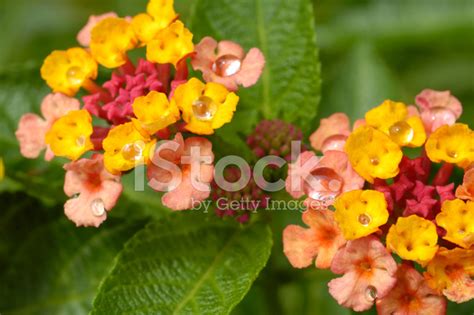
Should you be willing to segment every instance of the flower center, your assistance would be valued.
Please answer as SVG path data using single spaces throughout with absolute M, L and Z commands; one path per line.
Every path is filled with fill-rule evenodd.
M 74 66 L 70 68 L 69 68 L 66 74 L 68 81 L 73 85 L 81 85 L 83 80 L 84 74 L 80 67 Z
M 127 160 L 132 161 L 136 161 L 141 159 L 144 147 L 144 143 L 134 142 L 136 143 L 132 143 L 124 145 L 121 151 L 122 156 Z
M 94 216 L 102 216 L 105 212 L 105 206 L 103 200 L 99 198 L 92 201 L 91 206 L 91 210 Z
M 217 106 L 215 102 L 209 97 L 205 96 L 201 96 L 193 102 L 192 107 L 193 113 L 195 117 L 199 120 L 203 121 L 207 121 L 212 120 L 217 110 Z
M 80 136 L 77 138 L 76 137 L 76 142 L 77 146 L 82 147 L 84 147 L 86 140 L 86 138 L 82 135 Z
M 407 122 L 403 121 L 399 121 L 392 125 L 389 129 L 389 133 L 391 138 L 397 143 L 401 145 L 404 145 L 408 143 L 413 140 L 414 136 L 414 131 L 413 129 Z
M 220 57 L 213 63 L 212 68 L 212 69 L 218 76 L 225 77 L 231 76 L 235 74 L 240 70 L 241 66 L 241 60 L 237 57 L 233 55 L 229 54 Z

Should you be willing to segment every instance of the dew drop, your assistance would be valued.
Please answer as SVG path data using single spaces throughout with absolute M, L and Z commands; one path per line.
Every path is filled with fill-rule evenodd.
M 458 153 L 456 151 L 452 150 L 450 151 L 448 151 L 447 155 L 448 153 L 448 157 L 449 156 L 452 158 L 456 158 L 458 157 Z
M 358 216 L 358 220 L 360 224 L 364 226 L 368 226 L 369 225 L 371 221 L 371 217 L 368 215 L 364 213 Z
M 442 121 L 449 125 L 454 123 L 456 121 L 456 117 L 455 113 L 451 110 L 445 107 L 434 107 L 429 110 L 431 115 L 429 117 L 433 122 L 437 120 Z
M 205 96 L 201 96 L 193 102 L 192 107 L 194 116 L 199 120 L 204 121 L 208 121 L 212 119 L 217 110 L 217 106 L 213 100 L 209 97 Z
M 75 85 L 81 85 L 83 80 L 84 76 L 83 72 L 80 67 L 74 66 L 70 68 L 69 68 L 66 74 L 66 76 L 70 84 Z
M 131 161 L 136 161 L 141 160 L 144 147 L 144 144 L 140 142 L 134 142 L 136 143 L 131 143 L 127 144 L 122 147 L 121 153 L 124 158 L 125 159 Z
M 331 202 L 340 193 L 343 186 L 343 180 L 333 169 L 322 167 L 317 169 L 310 173 L 310 176 L 307 177 L 304 184 L 303 189 L 306 195 L 315 200 L 326 201 Z
M 365 295 L 366 299 L 371 302 L 375 301 L 375 300 L 377 297 L 377 290 L 373 285 L 372 287 L 371 285 L 366 288 Z
M 237 57 L 233 55 L 229 54 L 220 57 L 213 63 L 212 68 L 212 69 L 218 76 L 225 77 L 231 76 L 235 74 L 240 70 L 241 66 L 241 60 Z
M 389 133 L 392 139 L 393 140 L 397 143 L 401 145 L 404 145 L 408 143 L 413 140 L 414 136 L 414 131 L 412 127 L 405 121 L 399 121 L 392 125 L 389 129 Z
M 105 212 L 105 207 L 104 203 L 102 199 L 96 199 L 92 201 L 91 206 L 91 210 L 94 216 L 102 216 Z
M 380 162 L 378 158 L 375 157 L 370 159 L 370 163 L 375 166 L 377 166 Z
M 344 151 L 344 147 L 347 139 L 347 137 L 343 135 L 335 135 L 329 137 L 323 142 L 321 150 L 323 152 L 331 150 L 342 151 Z

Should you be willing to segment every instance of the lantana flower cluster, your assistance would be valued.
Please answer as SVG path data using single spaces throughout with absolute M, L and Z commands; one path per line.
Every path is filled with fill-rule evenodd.
M 415 97 L 416 107 L 389 100 L 370 110 L 351 127 L 349 118 L 341 112 L 321 120 L 320 126 L 310 137 L 313 149 L 320 152 L 323 157 L 317 157 L 313 151 L 303 152 L 295 163 L 290 164 L 286 188 L 294 198 L 306 197 L 308 207 L 301 217 L 307 228 L 291 224 L 283 232 L 284 252 L 293 267 L 302 268 L 312 265 L 314 260 L 317 268 L 328 269 L 339 276 L 328 283 L 329 292 L 340 305 L 358 311 L 368 310 L 375 304 L 379 314 L 445 314 L 447 300 L 462 303 L 474 299 L 474 134 L 468 125 L 456 122 L 462 112 L 461 102 L 447 91 L 443 92 L 427 89 Z M 464 172 L 463 183 L 456 183 L 452 172 L 456 169 Z M 308 174 L 301 183 L 296 182 L 303 169 Z
M 21 153 L 28 158 L 36 158 L 46 149 L 45 158 L 48 162 L 55 157 L 63 157 L 71 161 L 63 166 L 66 171 L 64 190 L 69 199 L 65 205 L 65 215 L 79 226 L 99 226 L 116 203 L 122 191 L 121 177 L 140 165 L 145 165 L 152 188 L 166 192 L 162 197 L 163 204 L 176 211 L 191 208 L 191 203 L 209 198 L 213 175 L 213 154 L 211 142 L 203 136 L 212 135 L 216 129 L 231 121 L 239 101 L 236 93 L 239 86 L 248 87 L 256 83 L 262 72 L 265 61 L 261 51 L 254 47 L 246 53 L 239 44 L 229 41 L 217 41 L 209 37 L 204 38 L 195 46 L 193 42 L 193 34 L 185 26 L 174 9 L 173 0 L 150 0 L 145 12 L 133 17 L 120 17 L 112 12 L 90 17 L 87 23 L 77 36 L 79 46 L 63 50 L 56 50 L 46 57 L 41 68 L 41 75 L 53 92 L 45 97 L 41 105 L 41 116 L 29 112 L 21 118 L 16 135 L 19 141 Z M 203 81 L 196 77 L 189 77 L 188 60 L 193 68 L 202 72 Z M 130 59 L 128 53 L 133 50 L 142 50 L 146 58 Z M 99 71 L 111 69 L 111 77 L 104 81 L 98 81 Z M 202 160 L 191 161 L 191 150 L 199 149 Z M 202 164 L 199 174 L 192 174 L 190 165 L 194 163 Z M 169 179 L 178 173 L 181 180 L 175 183 Z M 162 167 L 163 163 L 175 170 L 170 173 L 167 168 Z M 105 71 L 101 76 L 106 76 L 110 71 Z

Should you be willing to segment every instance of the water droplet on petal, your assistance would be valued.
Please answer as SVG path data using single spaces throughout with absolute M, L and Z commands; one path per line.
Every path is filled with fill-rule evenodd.
M 343 186 L 343 179 L 332 169 L 324 167 L 315 169 L 306 180 L 303 188 L 306 194 L 311 198 L 316 200 L 325 201 L 332 201 L 340 193 Z
M 82 69 L 79 67 L 75 66 L 70 68 L 69 68 L 66 74 L 66 76 L 70 84 L 75 85 L 81 85 L 84 78 L 84 75 Z
M 323 152 L 331 150 L 342 151 L 344 151 L 344 147 L 347 139 L 347 137 L 343 135 L 335 135 L 329 137 L 323 142 L 321 150 Z
M 217 106 L 213 100 L 209 97 L 205 96 L 202 96 L 193 102 L 192 107 L 194 116 L 199 120 L 204 121 L 208 121 L 212 119 L 217 110 Z
M 452 150 L 447 152 L 448 156 L 450 156 L 452 158 L 456 158 L 458 157 L 458 153 L 456 151 Z
M 72 196 L 70 197 L 74 199 L 79 197 L 81 195 L 78 193 L 76 193 L 72 195 Z
M 105 212 L 105 207 L 104 203 L 102 199 L 96 199 L 92 201 L 91 206 L 91 210 L 94 216 L 102 216 Z
M 377 297 L 377 290 L 373 285 L 372 287 L 371 285 L 366 288 L 365 295 L 366 299 L 371 302 L 375 301 L 375 300 Z
M 442 121 L 449 125 L 454 124 L 456 120 L 456 116 L 454 112 L 448 108 L 444 107 L 434 107 L 429 110 L 430 115 L 429 117 L 433 122 L 439 120 L 437 121 Z
M 139 141 L 136 142 L 127 144 L 122 147 L 121 153 L 124 158 L 125 159 L 131 161 L 137 161 L 141 159 L 143 154 L 144 146 L 145 146 L 143 142 Z
M 229 54 L 220 57 L 213 63 L 212 68 L 212 69 L 218 76 L 225 77 L 231 76 L 235 74 L 240 70 L 241 66 L 241 60 L 237 57 L 233 55 Z
M 397 143 L 401 145 L 403 145 L 407 144 L 414 139 L 414 131 L 412 127 L 405 121 L 399 121 L 392 125 L 389 129 L 389 133 L 392 139 L 393 140 Z
M 377 166 L 379 163 L 380 162 L 378 158 L 375 157 L 370 159 L 370 163 L 375 166 Z
M 367 226 L 369 225 L 371 221 L 371 217 L 368 215 L 364 213 L 358 216 L 358 219 L 359 223 L 363 225 L 363 226 Z

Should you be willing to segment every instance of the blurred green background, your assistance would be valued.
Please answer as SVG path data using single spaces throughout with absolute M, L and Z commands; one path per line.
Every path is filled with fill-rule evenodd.
M 465 111 L 462 120 L 472 127 L 474 118 L 474 0 L 413 0 L 409 1 L 379 0 L 322 0 L 314 2 L 318 42 L 322 67 L 322 95 L 318 119 L 337 111 L 343 111 L 350 114 L 352 118 L 362 117 L 364 112 L 387 98 L 413 103 L 415 95 L 424 88 L 444 90 L 448 89 L 462 101 Z M 34 70 L 29 74 L 39 80 L 39 68 L 44 57 L 53 49 L 64 49 L 76 45 L 75 36 L 90 15 L 114 10 L 120 15 L 133 15 L 143 10 L 147 0 L 0 0 L 0 77 L 26 67 Z M 310 270 L 292 270 L 281 252 L 281 231 L 290 222 L 294 222 L 295 215 L 285 211 L 274 215 L 275 247 L 268 267 L 259 278 L 247 296 L 234 312 L 240 314 L 350 314 L 351 312 L 341 308 L 330 298 L 325 284 L 331 277 L 329 273 Z M 42 208 L 34 199 L 27 199 L 23 194 L 2 193 L 2 209 L 29 207 Z M 22 98 L 18 91 L 9 94 L 7 83 L 0 79 L 0 105 L 0 114 L 8 110 L 8 101 L 10 97 Z M 11 133 L 0 129 L 0 139 L 3 139 L 0 155 L 7 159 L 15 148 Z M 450 304 L 448 314 L 471 314 L 474 309 L 473 302 L 458 307 Z M 61 210 L 52 199 L 42 196 L 52 211 L 46 211 L 50 217 L 53 211 L 62 215 Z M 180 0 L 177 11 L 183 14 L 183 20 L 192 6 Z M 38 105 L 47 88 L 35 86 L 31 87 L 39 90 Z M 1 234 L 2 243 L 11 238 L 4 229 Z M 8 253 L 9 247 L 4 244 L 0 247 L 0 254 Z M 18 77 L 19 84 L 31 78 Z M 2 218 L 0 228 L 9 220 Z M 6 263 L 0 260 L 0 269 Z M 42 195 L 41 189 L 35 194 Z

